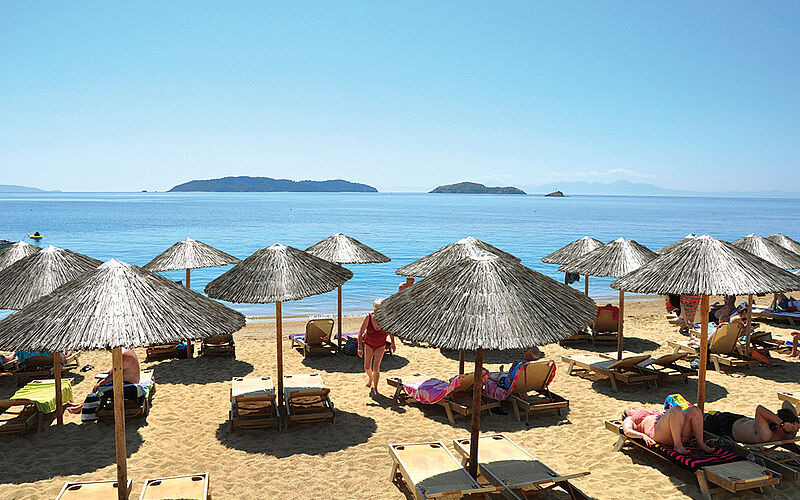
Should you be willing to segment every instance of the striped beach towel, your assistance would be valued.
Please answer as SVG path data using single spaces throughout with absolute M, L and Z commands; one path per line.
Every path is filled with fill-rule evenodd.
M 100 387 L 96 393 L 92 393 L 87 395 L 84 401 L 81 416 L 82 422 L 90 422 L 98 420 L 96 413 L 102 397 L 111 397 L 113 393 L 113 386 L 110 384 Z M 149 379 L 145 382 L 136 384 L 128 383 L 123 383 L 123 394 L 125 399 L 141 401 L 141 398 L 149 397 L 154 385 L 153 379 Z
M 681 295 L 680 300 L 682 313 L 684 316 L 687 324 L 693 324 L 694 320 L 700 301 L 700 296 L 686 295 Z

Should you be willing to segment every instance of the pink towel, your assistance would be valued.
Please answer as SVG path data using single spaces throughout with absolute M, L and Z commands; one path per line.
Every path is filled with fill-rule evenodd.
M 435 378 L 403 384 L 403 389 L 409 396 L 415 400 L 425 404 L 431 404 L 436 403 L 458 388 L 460 384 L 460 379 L 458 375 L 450 379 L 449 383 Z

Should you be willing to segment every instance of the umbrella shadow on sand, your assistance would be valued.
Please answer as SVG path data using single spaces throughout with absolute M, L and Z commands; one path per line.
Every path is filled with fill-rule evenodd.
M 592 377 L 592 388 L 597 392 L 611 398 L 636 404 L 662 406 L 667 396 L 674 394 L 681 394 L 690 402 L 696 400 L 697 390 L 697 379 L 690 379 L 688 384 L 680 383 L 675 383 L 653 389 L 649 388 L 645 385 L 633 386 L 619 385 L 619 392 L 613 392 L 608 379 Z M 706 385 L 706 402 L 713 402 L 725 398 L 728 394 L 728 390 L 722 386 L 707 380 Z
M 24 483 L 59 477 L 85 474 L 116 464 L 114 424 L 104 422 L 95 424 L 68 423 L 62 426 L 53 425 L 44 428 L 38 432 L 20 436 L 5 436 L 3 446 L 3 459 L 0 463 L 0 475 L 5 483 Z M 126 427 L 126 445 L 128 454 L 133 454 L 139 449 L 143 441 L 138 429 L 140 422 L 131 422 Z M 111 470 L 108 480 L 115 474 Z
M 282 432 L 274 428 L 266 430 L 238 430 L 232 434 L 228 421 L 219 425 L 216 435 L 218 440 L 225 446 L 249 453 L 270 455 L 279 458 L 285 458 L 300 454 L 321 455 L 342 450 L 367 442 L 377 429 L 377 425 L 374 419 L 357 414 L 337 409 L 335 422 L 307 423 L 292 424 Z
M 364 363 L 363 358 L 356 356 L 351 356 L 340 353 L 334 356 L 307 356 L 302 360 L 302 364 L 314 370 L 322 371 L 330 373 L 364 373 Z M 381 374 L 403 368 L 409 364 L 408 359 L 395 353 L 390 355 L 385 354 L 381 363 Z
M 148 366 L 154 370 L 154 379 L 157 383 L 180 384 L 188 385 L 214 383 L 230 381 L 234 377 L 243 377 L 253 372 L 254 368 L 252 364 L 236 359 L 225 357 L 198 357 L 187 359 L 175 359 L 153 363 Z

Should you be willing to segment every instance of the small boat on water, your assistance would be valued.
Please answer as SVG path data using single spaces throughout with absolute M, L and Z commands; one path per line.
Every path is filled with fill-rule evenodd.
M 43 237 L 38 231 L 36 232 L 28 235 L 28 237 L 37 241 L 43 238 Z
M 2 239 L 0 239 L 0 249 L 6 248 L 7 247 L 16 242 L 14 242 Z

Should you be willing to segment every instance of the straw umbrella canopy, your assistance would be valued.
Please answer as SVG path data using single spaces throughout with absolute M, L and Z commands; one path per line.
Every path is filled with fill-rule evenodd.
M 282 326 L 281 304 L 285 301 L 297 300 L 310 296 L 328 292 L 340 286 L 354 275 L 347 269 L 295 248 L 277 243 L 269 247 L 257 251 L 207 285 L 205 291 L 209 297 L 236 303 L 276 303 L 276 331 L 278 379 L 278 400 L 281 405 L 283 397 Z
M 785 248 L 778 243 L 769 239 L 758 236 L 754 234 L 751 234 L 730 242 L 735 246 L 767 261 L 783 269 L 796 269 L 800 268 L 800 255 L 797 254 Z M 747 310 L 746 353 L 750 355 L 750 344 L 749 340 L 753 300 L 753 294 L 748 295 Z
M 176 341 L 190 337 L 205 337 L 237 331 L 246 324 L 243 315 L 201 295 L 186 289 L 164 278 L 145 271 L 137 267 L 113 259 L 62 286 L 0 322 L 0 347 L 10 349 L 62 351 L 96 349 L 111 349 L 113 364 L 113 387 L 117 468 L 117 480 L 120 485 L 127 484 L 125 430 L 123 402 L 122 348 Z M 57 405 L 61 409 L 61 391 L 56 389 Z M 127 498 L 125 488 L 118 488 L 120 499 Z M 56 387 L 60 386 L 60 372 L 56 370 Z
M 432 253 L 396 270 L 395 273 L 402 276 L 411 277 L 419 277 L 424 278 L 441 268 L 445 267 L 481 252 L 487 252 L 502 258 L 507 258 L 519 263 L 520 259 L 493 246 L 476 238 L 470 236 L 462 239 L 454 243 L 447 245 Z
M 237 263 L 241 260 L 233 256 L 204 243 L 187 237 L 185 240 L 179 241 L 157 256 L 142 268 L 148 271 L 155 272 L 186 269 L 186 287 L 190 288 L 191 282 L 190 269 L 223 266 Z
M 31 255 L 40 251 L 41 248 L 22 241 L 17 242 L 0 250 L 0 270 L 2 270 L 21 259 Z
M 681 244 L 688 240 L 693 239 L 698 236 L 693 233 L 688 233 L 684 238 L 666 246 L 659 249 L 655 251 L 658 255 L 662 255 L 672 250 Z
M 594 238 L 586 236 L 568 244 L 560 249 L 540 259 L 543 263 L 563 265 L 584 255 L 604 245 L 604 243 Z M 585 275 L 585 295 L 589 296 L 589 275 Z
M 579 292 L 512 260 L 485 254 L 461 260 L 429 276 L 421 282 L 384 300 L 375 312 L 376 320 L 386 331 L 407 339 L 428 343 L 434 347 L 476 350 L 469 470 L 473 477 L 477 475 L 478 438 L 480 430 L 480 402 L 482 385 L 484 349 L 524 348 L 554 342 L 573 334 L 574 330 L 587 326 L 596 316 L 596 307 L 592 300 Z
M 50 293 L 62 285 L 95 268 L 103 262 L 82 254 L 50 245 L 42 250 L 17 261 L 0 272 L 0 309 L 20 309 L 43 296 Z
M 624 238 L 619 238 L 560 267 L 559 271 L 603 277 L 621 277 L 638 268 L 657 257 L 655 253 L 635 241 Z M 624 291 L 620 290 L 619 299 L 618 342 L 618 359 L 622 359 L 624 323 Z
M 780 233 L 772 235 L 766 238 L 797 254 L 800 254 L 800 243 Z
M 701 295 L 701 338 L 699 379 L 697 405 L 702 409 L 704 404 L 706 375 L 709 295 L 760 294 L 800 289 L 800 278 L 740 248 L 707 235 L 703 235 L 685 243 L 674 250 L 655 259 L 611 284 L 612 288 L 632 292 L 666 294 Z
M 305 251 L 320 258 L 339 265 L 346 264 L 379 263 L 389 262 L 391 259 L 357 240 L 342 233 L 337 233 L 309 247 Z M 337 287 L 337 322 L 338 344 L 340 350 L 342 346 L 342 285 Z

